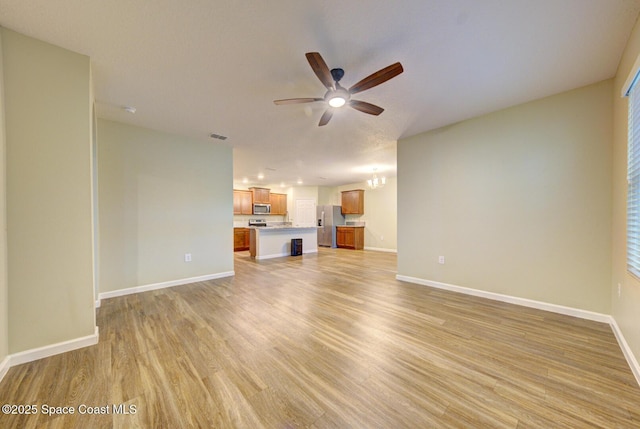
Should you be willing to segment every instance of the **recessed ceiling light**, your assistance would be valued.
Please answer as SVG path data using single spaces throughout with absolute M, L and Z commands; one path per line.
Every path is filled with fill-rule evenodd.
M 127 112 L 133 114 L 137 113 L 136 112 L 136 108 L 132 106 L 124 106 L 123 109 Z
M 247 179 L 246 177 L 242 179 L 242 183 L 246 184 L 247 182 L 248 184 L 248 177 Z
M 298 179 L 297 182 L 298 185 L 304 184 L 303 183 L 302 179 Z
M 264 175 L 261 173 L 259 174 L 258 174 L 257 178 L 260 180 L 264 179 Z

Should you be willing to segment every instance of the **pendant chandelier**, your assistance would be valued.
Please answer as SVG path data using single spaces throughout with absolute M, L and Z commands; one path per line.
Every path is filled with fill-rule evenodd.
M 372 178 L 367 180 L 367 183 L 370 189 L 377 189 L 383 187 L 386 183 L 386 179 L 384 176 L 380 177 L 376 174 L 377 168 L 374 168 L 374 172 Z

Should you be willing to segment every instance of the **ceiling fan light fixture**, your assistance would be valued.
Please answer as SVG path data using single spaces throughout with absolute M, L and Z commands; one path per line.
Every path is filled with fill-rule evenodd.
M 337 89 L 328 91 L 325 98 L 328 103 L 331 107 L 338 108 L 344 106 L 350 98 L 350 94 L 344 88 L 340 87 Z
M 331 107 L 335 107 L 335 108 L 344 106 L 344 105 L 346 102 L 346 100 L 340 96 L 338 96 L 331 98 L 328 103 Z

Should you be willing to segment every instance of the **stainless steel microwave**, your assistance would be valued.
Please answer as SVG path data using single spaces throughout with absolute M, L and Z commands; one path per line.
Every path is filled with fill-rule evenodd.
M 253 214 L 270 214 L 271 209 L 271 205 L 269 204 L 253 204 Z

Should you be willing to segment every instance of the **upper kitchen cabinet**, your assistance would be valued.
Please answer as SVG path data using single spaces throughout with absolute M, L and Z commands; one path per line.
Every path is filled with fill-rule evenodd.
M 286 215 L 287 209 L 287 194 L 270 193 L 271 215 Z
M 342 214 L 364 214 L 364 190 L 358 189 L 359 190 L 342 191 Z
M 251 215 L 253 211 L 252 202 L 252 191 L 234 190 L 233 191 L 234 215 L 237 214 L 241 215 L 246 214 Z
M 271 204 L 270 195 L 270 190 L 266 188 L 251 187 L 250 190 L 253 196 L 253 204 Z

